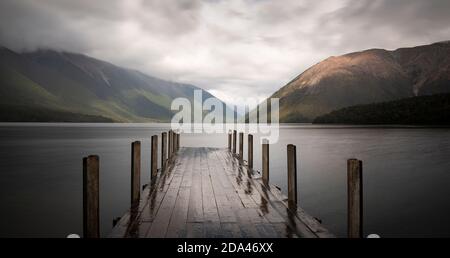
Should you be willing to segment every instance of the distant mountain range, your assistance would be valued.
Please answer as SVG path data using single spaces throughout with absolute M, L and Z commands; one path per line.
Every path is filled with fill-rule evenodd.
M 121 122 L 155 122 L 170 121 L 173 113 L 170 109 L 172 100 L 179 97 L 193 99 L 194 90 L 201 90 L 200 88 L 192 85 L 167 81 L 150 76 L 138 71 L 120 67 L 110 63 L 79 54 L 46 50 L 27 53 L 17 53 L 5 48 L 0 48 L 0 121 L 33 121 L 106 122 L 110 121 Z M 209 93 L 203 90 L 203 99 L 214 97 Z
M 17 53 L 6 48 L 0 48 L 0 121 L 111 122 L 160 122 L 169 121 L 173 114 L 170 107 L 172 100 L 179 97 L 183 97 L 193 100 L 193 91 L 201 88 L 191 85 L 167 81 L 150 76 L 138 71 L 120 67 L 110 63 L 79 54 L 47 50 L 43 50 L 27 53 Z M 373 49 L 329 58 L 309 68 L 271 96 L 280 98 L 280 122 L 311 122 L 316 118 L 342 108 L 358 105 L 384 102 L 419 96 L 443 93 L 450 93 L 450 42 L 441 42 L 433 44 L 409 48 L 402 48 L 392 51 Z M 214 96 L 203 90 L 203 100 Z
M 450 92 L 450 42 L 440 42 L 434 44 L 409 48 L 401 48 L 394 51 L 389 51 L 381 49 L 373 49 L 329 58 L 309 68 L 271 96 L 280 98 L 280 122 L 311 122 L 317 117 L 338 109 L 350 106 L 396 100 L 404 98 Z

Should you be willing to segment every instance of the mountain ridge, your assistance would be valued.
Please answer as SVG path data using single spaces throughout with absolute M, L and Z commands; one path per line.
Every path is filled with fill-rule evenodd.
M 68 113 L 76 113 L 86 115 L 90 115 L 89 119 L 96 117 L 111 119 L 117 122 L 168 122 L 174 114 L 170 109 L 171 100 L 180 97 L 185 97 L 192 101 L 194 90 L 202 90 L 204 100 L 214 96 L 206 91 L 194 85 L 168 81 L 148 75 L 137 70 L 122 67 L 83 54 L 43 49 L 32 52 L 18 53 L 1 46 L 0 51 L 1 97 L 0 102 L 3 106 L 20 105 L 20 110 L 24 110 L 23 106 L 28 106 L 31 114 L 33 108 L 48 109 Z
M 280 122 L 310 122 L 316 117 L 343 107 L 387 101 L 416 96 L 450 92 L 450 44 L 446 42 L 439 42 L 428 45 L 404 48 L 399 48 L 395 50 L 371 49 L 346 54 L 339 56 L 332 56 L 314 65 L 307 69 L 277 91 L 271 97 L 280 98 Z

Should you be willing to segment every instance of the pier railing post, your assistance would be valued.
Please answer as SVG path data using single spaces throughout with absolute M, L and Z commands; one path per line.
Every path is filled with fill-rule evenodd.
M 243 163 L 243 157 L 244 153 L 243 152 L 244 138 L 244 134 L 245 133 L 241 132 L 239 134 L 239 162 L 242 163 Z
M 233 154 L 236 154 L 236 142 L 237 138 L 236 140 L 237 135 L 237 131 L 235 129 L 233 132 Z
M 95 155 L 90 155 L 90 156 L 83 158 L 83 238 L 100 238 L 99 213 L 99 157 Z
M 141 145 L 140 141 L 136 141 L 132 143 L 131 160 L 131 206 L 135 206 L 139 203 L 140 195 L 140 186 L 141 154 Z
M 288 201 L 289 207 L 297 207 L 297 170 L 296 151 L 296 147 L 295 145 L 289 144 L 287 147 L 287 157 L 288 179 Z
M 168 157 L 169 161 L 170 161 L 172 157 L 173 137 L 173 131 L 171 130 L 169 130 L 168 141 Z
M 262 175 L 263 183 L 267 185 L 269 184 L 269 144 L 267 139 L 263 139 L 262 150 Z
M 155 178 L 157 176 L 158 154 L 157 156 L 158 148 L 158 137 L 157 135 L 153 135 L 151 138 L 151 175 L 151 179 Z
M 248 137 L 248 167 L 249 169 L 253 169 L 253 135 L 249 134 Z
M 231 153 L 232 147 L 232 134 L 230 133 L 228 133 L 228 149 Z
M 348 238 L 363 238 L 363 192 L 362 169 L 362 161 L 355 159 L 350 159 L 347 161 L 348 191 Z
M 175 154 L 177 150 L 177 138 L 178 134 L 174 132 L 173 135 L 173 147 L 172 145 L 173 154 Z
M 161 139 L 161 165 L 162 171 L 165 171 L 167 159 L 167 134 L 166 132 L 162 132 Z

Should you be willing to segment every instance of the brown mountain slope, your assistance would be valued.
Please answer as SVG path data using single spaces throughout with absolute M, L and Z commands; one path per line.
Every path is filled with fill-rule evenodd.
M 420 95 L 426 95 L 436 93 L 450 92 L 450 42 L 441 42 L 430 45 L 411 48 L 404 48 L 393 51 L 375 49 L 343 55 L 338 57 L 331 57 L 311 67 L 272 95 L 280 99 L 280 122 L 309 122 L 318 116 L 343 107 L 393 100 Z

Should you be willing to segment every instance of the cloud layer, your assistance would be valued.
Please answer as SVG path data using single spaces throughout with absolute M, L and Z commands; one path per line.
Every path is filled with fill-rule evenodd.
M 450 39 L 450 0 L 339 0 L 318 1 L 284 0 L 271 1 L 267 0 L 130 0 L 126 1 L 108 0 L 93 1 L 89 0 L 1 0 L 0 5 L 0 44 L 18 51 L 49 48 L 82 53 L 123 66 L 138 69 L 151 75 L 170 80 L 191 83 L 210 91 L 227 102 L 240 103 L 243 97 L 267 97 L 305 69 L 327 57 L 370 48 L 381 48 L 394 49 L 399 47 L 420 45 Z

